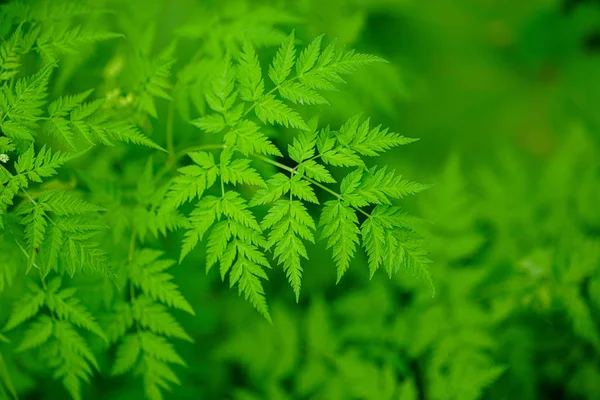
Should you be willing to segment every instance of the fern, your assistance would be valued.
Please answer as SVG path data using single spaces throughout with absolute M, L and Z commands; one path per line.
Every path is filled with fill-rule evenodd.
M 42 113 L 42 107 L 47 94 L 47 88 L 52 69 L 56 66 L 53 64 L 49 64 L 31 77 L 19 79 L 13 90 L 6 82 L 0 89 L 0 107 L 3 111 L 0 117 L 0 129 L 9 137 L 17 139 L 22 139 L 33 140 L 35 133 L 35 123 L 39 120 Z
M 53 369 L 55 378 L 62 380 L 63 384 L 73 398 L 81 399 L 81 380 L 88 381 L 92 373 L 92 367 L 98 370 L 98 364 L 86 341 L 75 328 L 76 325 L 105 339 L 104 333 L 93 317 L 79 302 L 74 296 L 75 291 L 71 289 L 60 290 L 61 286 L 61 278 L 55 278 L 43 289 L 32 283 L 30 285 L 30 295 L 19 305 L 14 307 L 10 317 L 3 330 L 8 331 L 14 329 L 33 317 L 38 315 L 35 321 L 30 324 L 23 337 L 17 351 L 27 351 L 45 344 L 44 359 L 48 366 Z M 52 313 L 51 317 L 39 313 L 44 305 Z
M 208 237 L 207 262 L 208 269 L 217 261 L 221 261 L 221 276 L 228 272 L 236 256 L 236 250 L 229 241 L 238 247 L 238 261 L 242 255 L 236 240 L 249 241 L 230 227 L 232 221 L 254 230 L 259 236 L 262 230 L 269 231 L 265 248 L 273 249 L 273 256 L 283 268 L 295 294 L 299 299 L 303 270 L 302 259 L 309 259 L 304 241 L 313 242 L 316 225 L 303 203 L 320 203 L 314 188 L 324 189 L 338 199 L 325 202 L 321 215 L 322 237 L 327 238 L 327 247 L 332 249 L 338 282 L 343 277 L 356 253 L 360 231 L 357 212 L 367 217 L 363 246 L 368 254 L 379 253 L 371 234 L 373 225 L 386 236 L 387 270 L 390 276 L 398 270 L 397 265 L 404 265 L 424 277 L 431 287 L 431 279 L 426 266 L 429 262 L 414 232 L 409 235 L 401 230 L 411 231 L 405 223 L 380 224 L 376 210 L 375 217 L 361 208 L 373 204 L 391 204 L 391 199 L 399 199 L 425 190 L 428 186 L 405 180 L 384 168 L 375 167 L 362 171 L 365 165 L 362 156 L 375 156 L 394 147 L 415 142 L 381 127 L 369 128 L 369 119 L 360 124 L 360 115 L 354 116 L 337 131 L 331 131 L 329 127 L 318 131 L 314 120 L 312 129 L 284 100 L 309 104 L 324 103 L 315 99 L 318 90 L 332 89 L 334 84 L 344 82 L 340 77 L 365 64 L 382 60 L 376 57 L 335 48 L 334 42 L 321 52 L 319 37 L 304 50 L 296 63 L 295 37 L 293 32 L 282 44 L 269 68 L 269 77 L 275 87 L 267 92 L 256 52 L 250 43 L 245 43 L 237 65 L 237 81 L 233 77 L 231 61 L 226 58 L 223 71 L 213 84 L 213 92 L 207 95 L 207 102 L 216 113 L 195 120 L 191 123 L 210 134 L 225 132 L 218 173 L 212 156 L 202 152 L 203 164 L 190 153 L 197 165 L 180 168 L 182 175 L 174 179 L 166 203 L 176 206 L 204 195 L 220 175 L 222 191 L 221 201 L 211 197 L 200 201 L 189 219 L 190 230 L 186 233 L 182 253 L 182 258 L 193 249 L 223 212 L 228 218 L 227 224 L 217 223 Z M 281 153 L 268 139 L 257 136 L 244 142 L 239 141 L 239 133 L 251 127 L 253 133 L 259 131 L 259 126 L 247 116 L 253 109 L 259 121 L 266 125 L 274 124 L 302 130 L 288 149 L 288 157 L 297 164 L 292 168 L 263 156 Z M 222 205 L 228 197 L 242 200 L 236 192 L 225 190 L 225 184 L 252 184 L 260 188 L 252 198 L 251 206 L 274 203 L 258 229 L 245 211 L 228 216 Z M 268 316 L 259 279 L 267 277 L 259 266 L 269 267 L 262 254 L 249 277 L 254 277 L 254 284 L 245 284 L 241 289 L 261 313 Z M 345 177 L 339 194 L 322 184 L 336 182 L 326 165 L 361 167 Z M 272 165 L 290 174 L 276 173 L 265 181 L 250 166 L 250 156 Z M 297 97 L 302 90 L 312 94 L 308 97 Z M 372 261 L 371 272 L 375 272 L 378 262 Z M 254 252 L 259 239 L 250 244 Z M 256 295 L 249 291 L 251 287 L 256 287 Z M 243 274 L 237 271 L 234 282 Z M 236 152 L 243 157 L 233 159 Z M 276 97 L 275 92 L 279 93 L 282 99 Z M 293 87 L 296 94 L 290 95 Z
M 169 364 L 186 365 L 166 338 L 176 338 L 190 341 L 194 341 L 170 314 L 168 308 L 156 301 L 162 302 L 172 308 L 177 308 L 194 315 L 192 308 L 179 291 L 176 285 L 171 282 L 172 276 L 163 271 L 174 265 L 173 261 L 160 259 L 162 252 L 149 249 L 143 249 L 131 255 L 132 261 L 127 267 L 132 296 L 138 286 L 145 294 L 131 298 L 131 304 L 123 304 L 118 314 L 114 316 L 118 331 L 118 336 L 121 340 L 117 348 L 116 359 L 112 369 L 112 375 L 120 375 L 130 372 L 141 377 L 146 395 L 150 399 L 163 399 L 162 390 L 169 390 L 171 384 L 180 384 L 179 380 L 172 371 Z M 135 332 L 127 333 L 135 325 Z M 130 316 L 122 320 L 123 315 Z
M 134 256 L 135 263 L 130 268 L 130 278 L 134 286 L 140 287 L 146 294 L 155 300 L 158 300 L 171 307 L 183 310 L 193 315 L 194 313 L 190 305 L 181 294 L 175 285 L 170 281 L 174 278 L 164 271 L 173 265 L 175 261 L 167 260 L 159 260 L 161 252 L 146 249 Z
M 338 47 L 335 41 L 324 47 L 322 35 L 300 50 L 295 32 L 285 36 L 284 26 L 299 19 L 283 10 L 267 7 L 245 10 L 235 7 L 226 12 L 216 3 L 192 7 L 200 20 L 173 29 L 175 37 L 157 40 L 163 33 L 160 4 L 98 3 L 41 0 L 33 2 L 14 1 L 0 7 L 0 281 L 2 330 L 0 368 L 0 396 L 15 397 L 25 389 L 14 385 L 7 371 L 16 366 L 41 382 L 45 370 L 76 400 L 89 397 L 85 384 L 95 384 L 97 372 L 139 377 L 146 398 L 161 400 L 179 381 L 177 368 L 187 366 L 175 344 L 198 342 L 198 332 L 188 332 L 188 318 L 204 306 L 178 286 L 180 270 L 171 254 L 177 230 L 182 230 L 179 263 L 184 267 L 197 261 L 196 247 L 205 247 L 205 273 L 218 267 L 220 277 L 269 322 L 280 313 L 267 302 L 272 266 L 280 266 L 298 303 L 314 248 L 319 234 L 332 254 L 339 283 L 363 246 L 370 262 L 371 275 L 382 265 L 391 277 L 402 265 L 430 281 L 426 252 L 416 230 L 393 203 L 428 187 L 405 179 L 389 168 L 366 166 L 369 158 L 414 141 L 355 116 L 336 131 L 318 124 L 316 107 L 330 105 L 327 93 L 338 89 L 346 76 L 383 59 Z M 261 46 L 280 46 L 266 65 Z M 115 356 L 107 372 L 107 354 Z M 206 132 L 206 142 L 198 135 Z

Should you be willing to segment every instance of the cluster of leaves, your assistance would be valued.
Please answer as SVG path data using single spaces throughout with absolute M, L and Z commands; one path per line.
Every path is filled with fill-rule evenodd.
M 364 64 L 382 60 L 376 57 L 335 48 L 335 41 L 321 51 L 321 37 L 317 38 L 302 51 L 296 61 L 295 38 L 293 32 L 282 44 L 269 68 L 269 77 L 274 87 L 267 92 L 256 52 L 249 42 L 245 42 L 236 67 L 227 59 L 207 98 L 210 107 L 215 113 L 193 120 L 192 124 L 222 140 L 223 144 L 207 145 L 220 148 L 219 163 L 210 152 L 198 151 L 187 154 L 195 164 L 179 168 L 180 176 L 174 178 L 162 208 L 170 209 L 200 197 L 197 207 L 191 212 L 181 255 L 182 260 L 207 234 L 207 271 L 218 262 L 222 279 L 229 273 L 231 287 L 235 285 L 262 315 L 270 319 L 260 279 L 268 279 L 264 269 L 271 267 L 264 251 L 271 249 L 277 263 L 282 266 L 295 294 L 299 299 L 303 270 L 302 259 L 308 259 L 305 242 L 314 242 L 317 225 L 305 204 L 320 204 L 315 187 L 336 198 L 325 202 L 320 213 L 321 235 L 332 250 L 338 282 L 348 268 L 360 241 L 369 255 L 371 276 L 383 265 L 390 276 L 403 265 L 424 277 L 432 287 L 432 282 L 426 266 L 429 262 L 409 221 L 398 206 L 392 205 L 392 200 L 419 193 L 428 187 L 405 179 L 386 168 L 367 168 L 363 158 L 376 156 L 392 148 L 415 141 L 380 127 L 370 127 L 370 120 L 361 121 L 361 115 L 354 116 L 337 130 L 326 127 L 319 130 L 315 120 L 310 127 L 295 110 L 284 102 L 316 104 L 326 101 L 318 91 L 332 90 L 341 77 Z M 293 167 L 267 157 L 283 155 L 273 142 L 261 132 L 259 124 L 250 118 L 251 111 L 262 124 L 276 124 L 301 130 L 288 147 L 287 158 L 293 162 Z M 253 158 L 270 164 L 280 170 L 265 180 L 252 166 Z M 336 182 L 330 168 L 355 168 L 341 180 L 339 193 L 326 186 Z M 243 184 L 258 186 L 249 202 L 236 190 L 228 190 Z M 249 207 L 271 205 L 259 224 Z M 221 196 L 205 195 L 216 183 L 220 179 Z M 360 224 L 358 215 L 366 219 Z M 368 212 L 364 209 L 375 206 Z
M 0 357 L 0 395 L 15 398 L 27 388 L 12 381 L 21 357 L 28 357 L 23 371 L 36 370 L 61 382 L 73 399 L 87 398 L 87 385 L 98 372 L 140 377 L 146 398 L 159 399 L 179 381 L 172 367 L 186 365 L 170 340 L 194 341 L 174 316 L 180 311 L 194 315 L 194 310 L 167 270 L 175 264 L 166 253 L 177 230 L 183 230 L 180 264 L 206 236 L 206 272 L 218 264 L 221 275 L 270 322 L 271 318 L 263 284 L 273 264 L 281 266 L 298 302 L 309 250 L 319 228 L 324 247 L 331 250 L 338 283 L 363 246 L 371 277 L 382 266 L 390 277 L 403 267 L 422 277 L 433 290 L 422 240 L 412 221 L 394 201 L 421 192 L 429 186 L 407 180 L 387 167 L 369 167 L 367 159 L 415 141 L 371 123 L 358 114 L 336 129 L 318 126 L 316 106 L 329 104 L 324 93 L 336 90 L 348 75 L 369 64 L 384 62 L 381 58 L 345 49 L 334 41 L 325 46 L 321 35 L 297 54 L 295 33 L 286 36 L 274 25 L 294 19 L 264 7 L 254 15 L 228 15 L 211 30 L 198 32 L 184 24 L 174 34 L 202 44 L 191 56 L 176 40 L 157 52 L 154 47 L 158 1 L 137 17 L 133 5 L 114 15 L 108 12 L 113 2 L 39 1 L 29 3 L 13 2 L 0 7 L 0 302 L 0 319 L 6 318 L 0 339 L 8 344 L 9 368 Z M 281 44 L 265 75 L 255 46 Z M 95 85 L 87 79 L 87 62 L 107 66 Z M 135 18 L 153 20 L 143 31 L 132 29 Z M 219 44 L 222 29 L 232 29 L 233 40 Z M 191 133 L 198 127 L 205 133 L 174 134 L 178 123 Z M 114 51 L 102 50 L 102 42 L 109 40 Z M 155 173 L 154 158 L 160 159 L 163 167 Z M 93 286 L 98 292 L 82 297 Z M 312 111 L 314 118 L 302 117 Z
M 521 40 L 517 25 L 533 37 L 546 30 L 588 32 L 594 20 L 580 11 L 558 21 L 548 1 L 533 2 L 523 14 L 494 5 L 494 15 L 512 15 L 516 20 L 492 22 L 489 33 L 504 58 L 516 59 L 531 74 L 558 54 L 561 85 L 552 86 L 548 104 L 519 91 L 513 107 L 528 110 L 527 121 L 541 119 L 523 101 L 552 109 L 565 100 L 558 88 L 568 87 L 578 113 L 569 112 L 561 141 L 524 140 L 527 149 L 537 146 L 536 157 L 513 150 L 514 143 L 490 146 L 499 157 L 483 157 L 475 149 L 482 132 L 503 131 L 515 121 L 494 109 L 506 122 L 496 123 L 487 113 L 459 115 L 462 103 L 474 102 L 483 74 L 469 47 L 449 46 L 431 52 L 424 42 L 450 33 L 435 2 L 427 5 L 333 0 L 270 1 L 72 0 L 29 0 L 0 4 L 0 398 L 225 398 L 239 400 L 344 399 L 540 399 L 554 396 L 591 400 L 600 399 L 600 306 L 598 185 L 600 152 L 593 112 L 595 62 L 579 53 L 573 69 L 573 40 L 557 40 L 571 50 L 562 53 Z M 443 68 L 444 80 L 428 82 L 436 89 L 431 112 L 403 112 L 395 101 L 402 90 L 394 63 L 345 48 L 360 36 L 359 47 L 375 52 L 399 50 L 413 62 L 424 55 L 462 66 Z M 392 126 L 409 124 L 443 133 L 400 160 L 394 155 L 412 140 L 372 122 L 358 110 Z M 440 173 L 434 151 L 450 142 L 468 142 L 469 151 L 451 158 Z M 411 170 L 435 183 L 435 189 L 413 198 L 429 186 L 405 179 L 393 169 Z M 437 83 L 468 90 L 469 95 L 447 99 Z M 376 37 L 383 32 L 412 39 L 388 45 Z M 453 131 L 450 121 L 466 120 L 475 135 Z M 471 2 L 458 0 L 454 12 L 472 10 Z M 435 259 L 435 298 L 428 259 Z M 541 51 L 540 62 L 530 63 L 533 48 Z M 516 82 L 503 75 L 493 82 Z M 414 208 L 424 221 L 411 217 Z
M 275 318 L 282 323 L 273 329 L 259 320 L 249 327 L 238 317 L 230 319 L 229 337 L 215 352 L 217 358 L 246 370 L 243 380 L 229 373 L 229 384 L 237 387 L 234 400 L 284 400 L 302 398 L 329 399 L 501 399 L 511 395 L 526 399 L 549 398 L 559 386 L 566 398 L 593 399 L 600 395 L 599 334 L 598 266 L 600 261 L 596 204 L 592 199 L 598 199 L 598 143 L 580 126 L 574 126 L 560 150 L 533 175 L 523 175 L 526 157 L 506 153 L 496 168 L 486 168 L 470 175 L 456 154 L 449 159 L 436 182 L 436 190 L 426 194 L 419 204 L 430 223 L 420 228 L 430 242 L 436 265 L 436 296 L 433 300 L 418 282 L 397 278 L 391 282 L 375 277 L 368 287 L 349 291 L 327 301 L 317 292 L 299 312 L 280 302 L 273 307 Z

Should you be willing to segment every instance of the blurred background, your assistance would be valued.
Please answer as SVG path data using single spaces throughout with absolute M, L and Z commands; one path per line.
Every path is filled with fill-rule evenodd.
M 195 309 L 197 316 L 177 315 L 195 343 L 176 344 L 189 366 L 176 371 L 183 383 L 165 398 L 184 399 L 279 400 L 409 400 L 600 399 L 600 1 L 587 0 L 354 0 L 197 1 L 99 0 L 98 4 L 119 7 L 117 15 L 98 17 L 98 24 L 109 24 L 127 36 L 127 43 L 106 45 L 103 53 L 74 56 L 63 63 L 56 89 L 99 86 L 99 93 L 126 92 L 127 62 L 132 47 L 156 55 L 175 45 L 178 59 L 173 78 L 176 85 L 176 149 L 205 140 L 187 121 L 204 112 L 203 95 L 209 70 L 226 48 L 235 53 L 245 34 L 260 46 L 263 65 L 275 54 L 277 44 L 293 29 L 303 45 L 322 33 L 357 51 L 380 55 L 391 62 L 362 69 L 340 91 L 326 96 L 332 107 L 315 107 L 323 122 L 337 126 L 359 111 L 394 131 L 421 140 L 392 152 L 376 163 L 387 163 L 408 178 L 435 185 L 426 192 L 408 200 L 403 205 L 418 218 L 420 228 L 430 244 L 435 298 L 420 280 L 402 271 L 391 279 L 379 273 L 370 281 L 365 256 L 360 254 L 341 283 L 335 286 L 335 269 L 322 243 L 310 247 L 299 304 L 277 268 L 265 288 L 274 318 L 272 327 L 215 274 L 204 274 L 203 252 L 197 251 L 176 269 L 177 282 Z M 102 377 L 93 382 L 84 398 L 131 399 L 143 396 L 139 381 Z M 118 173 L 135 183 L 149 153 L 134 153 Z M 161 145 L 168 104 L 158 104 L 158 119 L 141 122 Z M 42 391 L 24 374 L 18 384 L 31 387 L 32 398 L 61 398 L 50 378 Z M 99 175 L 124 155 L 117 148 L 86 167 Z M 162 244 L 178 258 L 179 235 Z M 277 132 L 284 145 L 294 132 Z M 107 370 L 111 360 L 105 359 L 100 369 Z M 72 72 L 87 67 L 88 74 Z

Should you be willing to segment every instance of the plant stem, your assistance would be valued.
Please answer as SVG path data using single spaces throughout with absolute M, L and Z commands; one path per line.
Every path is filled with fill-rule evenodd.
M 168 154 L 167 165 L 170 169 L 176 161 L 176 158 L 174 150 L 173 135 L 174 110 L 173 102 L 170 102 L 168 107 L 166 127 L 166 143 Z
M 265 162 L 277 167 L 285 170 L 289 172 L 293 175 L 298 173 L 295 168 L 291 168 L 283 164 L 260 155 L 255 155 L 255 157 Z M 330 189 L 324 185 L 304 175 L 301 178 L 306 180 L 312 184 L 322 189 L 331 194 L 340 200 L 343 200 L 343 196 L 340 194 Z M 361 209 L 357 207 L 351 206 L 356 210 L 363 214 L 368 218 L 371 218 L 371 215 Z

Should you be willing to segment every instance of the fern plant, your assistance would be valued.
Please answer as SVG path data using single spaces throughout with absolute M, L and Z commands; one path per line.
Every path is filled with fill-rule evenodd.
M 357 114 L 336 130 L 330 127 L 318 128 L 316 120 L 307 122 L 285 101 L 309 105 L 327 102 L 320 92 L 335 89 L 343 76 L 368 63 L 384 61 L 376 57 L 335 48 L 335 41 L 321 50 L 321 37 L 316 38 L 296 58 L 295 37 L 293 32 L 282 44 L 269 67 L 269 77 L 274 88 L 268 90 L 256 52 L 249 42 L 245 43 L 235 68 L 228 57 L 206 98 L 213 113 L 191 121 L 194 125 L 222 142 L 197 147 L 185 154 L 195 163 L 178 169 L 181 175 L 173 179 L 162 208 L 168 210 L 198 198 L 199 202 L 188 218 L 190 228 L 186 231 L 181 258 L 185 256 L 207 235 L 207 271 L 218 263 L 222 279 L 228 274 L 231 288 L 235 285 L 260 313 L 270 319 L 261 280 L 267 278 L 266 269 L 272 268 L 265 252 L 271 250 L 277 264 L 281 265 L 298 300 L 300 293 L 303 269 L 302 262 L 308 258 L 305 242 L 314 242 L 317 223 L 307 210 L 306 203 L 321 204 L 315 190 L 334 198 L 323 203 L 318 223 L 327 248 L 331 248 L 339 282 L 348 268 L 360 242 L 368 253 L 371 277 L 382 265 L 390 276 L 403 266 L 422 276 L 432 286 L 427 266 L 429 262 L 416 234 L 400 208 L 391 204 L 393 200 L 421 192 L 428 186 L 410 181 L 385 168 L 367 167 L 364 158 L 376 156 L 397 146 L 415 141 L 378 126 L 371 128 L 369 119 L 364 120 Z M 265 125 L 275 124 L 296 129 L 298 133 L 287 149 L 288 165 L 275 160 L 271 156 L 283 157 L 283 152 L 261 132 L 259 123 Z M 252 166 L 253 161 L 266 162 L 277 169 L 265 180 Z M 336 183 L 330 168 L 353 168 L 342 179 L 337 191 L 330 187 Z M 257 186 L 249 202 L 236 188 L 241 185 Z M 260 223 L 250 207 L 270 205 Z M 217 184 L 219 179 L 221 196 L 203 195 Z M 204 151 L 215 147 L 219 150 L 218 163 L 212 152 Z
M 389 167 L 371 166 L 371 158 L 415 141 L 377 125 L 361 115 L 352 116 L 338 128 L 319 124 L 315 106 L 328 105 L 326 93 L 338 89 L 346 76 L 369 64 L 385 62 L 382 58 L 349 50 L 319 36 L 299 51 L 294 31 L 282 41 L 266 71 L 255 45 L 274 43 L 273 38 L 245 32 L 224 48 L 210 46 L 218 31 L 204 38 L 202 47 L 181 65 L 177 60 L 178 42 L 174 41 L 158 52 L 153 50 L 151 32 L 114 33 L 131 25 L 125 11 L 114 18 L 107 11 L 112 2 L 83 4 L 69 1 L 39 1 L 28 3 L 12 2 L 0 8 L 0 255 L 0 289 L 3 304 L 11 304 L 0 340 L 11 342 L 11 360 L 24 354 L 44 366 L 74 399 L 86 398 L 86 385 L 97 373 L 140 376 L 147 399 L 162 399 L 164 391 L 181 382 L 172 367 L 186 365 L 171 340 L 194 341 L 175 316 L 180 311 L 194 316 L 192 304 L 175 282 L 177 268 L 166 252 L 179 229 L 183 233 L 179 264 L 204 242 L 207 273 L 217 264 L 221 275 L 270 323 L 271 317 L 263 284 L 274 265 L 282 268 L 298 302 L 309 255 L 308 244 L 319 240 L 330 253 L 339 283 L 361 248 L 366 252 L 370 277 L 381 268 L 391 277 L 402 267 L 419 276 L 433 289 L 425 247 L 411 220 L 396 201 L 429 187 L 403 178 Z M 77 79 L 77 66 L 89 59 L 106 64 L 98 87 L 67 90 Z M 17 398 L 17 391 L 0 357 L 0 387 L 5 395 Z M 257 23 L 263 31 L 277 23 L 265 8 Z M 184 122 L 195 134 L 177 137 L 174 126 Z M 106 57 L 99 49 L 106 40 L 118 50 Z M 86 298 L 82 294 L 91 287 L 101 288 L 103 294 Z M 201 116 L 188 119 L 190 98 Z M 162 137 L 153 130 L 166 123 Z M 176 142 L 188 142 L 176 151 Z M 162 167 L 154 172 L 156 158 Z M 123 162 L 132 157 L 131 168 Z

